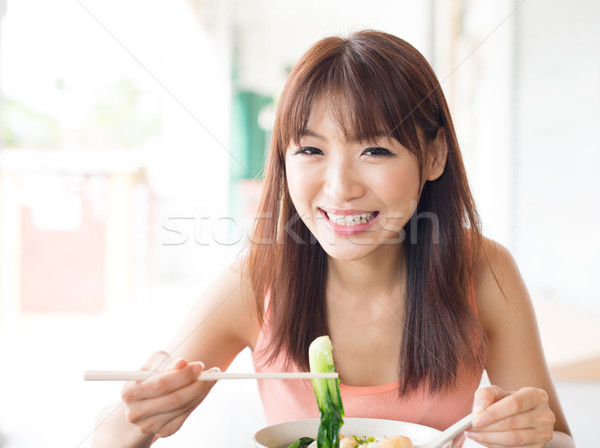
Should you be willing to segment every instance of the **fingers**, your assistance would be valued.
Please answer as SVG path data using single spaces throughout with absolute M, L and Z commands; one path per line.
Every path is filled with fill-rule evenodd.
M 171 434 L 179 429 L 187 417 L 202 401 L 208 393 L 213 383 L 194 381 L 194 382 L 167 395 L 136 401 L 127 404 L 127 417 L 130 422 L 138 426 L 143 433 L 153 433 L 164 437 Z
M 523 388 L 516 392 L 507 392 L 496 386 L 492 386 L 478 391 L 475 396 L 474 409 L 482 409 L 474 416 L 471 430 L 467 432 L 467 436 L 475 441 L 488 447 L 514 446 L 525 447 L 541 447 L 553 437 L 553 429 L 555 418 L 548 405 L 548 396 L 544 390 L 537 388 Z
M 553 436 L 554 415 L 542 406 L 531 411 L 512 416 L 480 429 L 474 428 L 467 432 L 467 436 L 481 444 L 488 446 L 544 446 Z
M 482 427 L 480 426 L 474 428 L 484 432 L 504 431 L 522 428 L 533 428 L 541 425 L 546 426 L 553 426 L 554 422 L 554 414 L 547 412 L 548 408 L 544 405 L 539 405 L 539 406 L 531 410 L 496 421 L 488 425 Z
M 173 364 L 171 369 L 151 376 L 143 381 L 126 383 L 123 389 L 122 394 L 124 401 L 130 402 L 165 396 L 194 382 L 197 382 L 197 377 L 203 372 L 203 364 L 199 363 L 192 363 L 188 364 L 183 360 L 178 360 Z
M 475 396 L 475 407 L 477 407 L 478 397 L 484 397 L 478 400 L 484 410 L 476 414 L 472 424 L 473 428 L 482 428 L 505 419 L 508 417 L 526 412 L 536 408 L 544 403 L 548 403 L 548 396 L 544 390 L 536 388 L 524 388 L 515 393 L 506 392 L 496 386 L 486 388 L 481 393 L 478 390 Z M 494 396 L 494 401 L 490 404 L 489 397 Z
M 183 358 L 179 358 L 173 359 L 168 353 L 164 351 L 157 351 L 150 356 L 144 363 L 141 368 L 141 370 L 146 370 L 159 372 L 171 369 L 178 369 L 183 367 L 188 364 Z M 199 363 L 205 366 L 200 360 L 194 363 Z
M 468 437 L 476 442 L 489 448 L 502 447 L 517 447 L 521 448 L 528 447 L 538 447 L 543 446 L 536 442 L 536 431 L 533 429 L 525 429 L 519 430 L 493 432 L 479 433 L 469 431 L 466 433 Z
M 155 352 L 144 364 L 142 368 L 155 372 L 143 381 L 126 382 L 122 390 L 122 397 L 125 403 L 127 419 L 144 433 L 149 433 L 164 437 L 172 434 L 178 430 L 189 415 L 202 401 L 216 382 L 198 381 L 198 376 L 204 371 L 205 365 L 200 361 L 188 362 L 181 358 L 173 359 L 167 352 Z M 217 367 L 208 371 L 219 371 Z
M 474 398 L 473 413 L 480 413 L 494 403 L 507 396 L 511 394 L 505 391 L 501 388 L 497 386 L 493 385 L 488 387 L 481 388 L 476 391 Z

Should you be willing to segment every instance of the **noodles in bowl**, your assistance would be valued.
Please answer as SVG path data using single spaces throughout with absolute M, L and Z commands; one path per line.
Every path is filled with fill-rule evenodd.
M 414 445 L 427 442 L 441 432 L 433 428 L 417 424 L 392 420 L 361 418 L 344 418 L 344 424 L 341 432 L 347 437 L 357 436 L 357 438 L 372 437 L 378 439 L 383 439 L 399 435 L 409 438 Z M 292 443 L 302 437 L 309 436 L 316 439 L 320 419 L 307 419 L 288 422 L 268 426 L 256 432 L 253 438 L 254 448 L 286 448 Z M 452 445 L 450 441 L 444 448 L 450 448 Z M 358 445 L 362 448 L 369 445 Z

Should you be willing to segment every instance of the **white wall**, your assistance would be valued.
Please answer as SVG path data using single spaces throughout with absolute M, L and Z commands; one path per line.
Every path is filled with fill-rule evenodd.
M 516 105 L 516 134 L 515 159 L 517 191 L 514 220 L 516 232 L 516 255 L 531 286 L 558 300 L 600 311 L 600 195 L 598 168 L 600 164 L 600 59 L 600 2 L 581 0 L 566 2 L 558 0 L 529 0 L 519 9 L 516 46 L 517 66 L 515 93 Z
M 436 38 L 436 71 L 448 96 L 472 189 L 482 218 L 484 234 L 507 246 L 514 255 L 534 299 L 541 298 L 550 299 L 583 309 L 600 311 L 600 284 L 596 280 L 600 267 L 600 189 L 596 178 L 596 168 L 600 161 L 600 55 L 598 48 L 600 41 L 600 3 L 582 0 L 570 2 L 530 0 L 524 2 L 484 0 L 470 0 L 459 13 L 454 34 L 443 27 L 435 27 L 446 39 Z M 435 20 L 442 23 L 453 13 L 447 3 L 436 1 Z

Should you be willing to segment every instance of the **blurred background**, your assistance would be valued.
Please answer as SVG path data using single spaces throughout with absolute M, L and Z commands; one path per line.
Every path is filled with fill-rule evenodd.
M 600 193 L 597 170 L 600 159 L 600 2 L 593 0 L 452 0 L 402 1 L 230 0 L 112 0 L 0 0 L 0 447 L 89 447 L 96 411 L 119 398 L 120 384 L 83 383 L 85 369 L 137 369 L 151 352 L 165 347 L 195 300 L 215 275 L 240 255 L 260 192 L 260 171 L 270 135 L 275 105 L 289 69 L 308 47 L 321 37 L 372 28 L 396 34 L 414 45 L 431 62 L 447 95 L 486 235 L 506 245 L 515 256 L 534 300 L 546 355 L 578 447 L 597 447 L 600 394 Z M 254 382 L 219 384 L 176 436 L 155 443 L 162 447 L 205 445 L 220 447 L 249 446 L 249 436 L 264 423 Z M 234 371 L 251 369 L 249 353 L 244 351 L 233 364 Z

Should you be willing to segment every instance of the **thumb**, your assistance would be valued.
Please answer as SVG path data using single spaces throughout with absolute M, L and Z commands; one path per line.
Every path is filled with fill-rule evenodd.
M 175 358 L 168 366 L 168 370 L 178 370 L 188 365 L 187 361 L 186 361 L 182 358 Z
M 474 396 L 473 411 L 474 414 L 480 413 L 492 404 L 510 394 L 501 388 L 497 386 L 490 386 L 481 388 L 476 391 Z
M 205 365 L 204 362 L 200 361 L 192 361 L 187 364 L 192 367 L 193 371 L 196 375 L 200 375 L 204 370 L 205 369 Z

